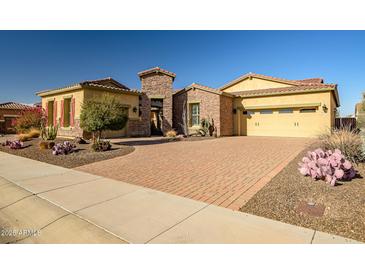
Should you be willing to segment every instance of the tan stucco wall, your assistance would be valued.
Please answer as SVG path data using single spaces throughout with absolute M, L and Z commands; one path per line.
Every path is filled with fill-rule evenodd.
M 66 91 L 51 95 L 42 96 L 42 108 L 46 109 L 46 105 L 48 101 L 53 101 L 53 100 L 57 102 L 57 120 L 59 124 L 61 116 L 61 101 L 66 98 L 75 98 L 75 120 L 79 120 L 81 112 L 83 102 L 88 99 L 92 100 L 96 100 L 101 99 L 104 95 L 108 95 L 113 96 L 121 103 L 128 107 L 128 115 L 129 119 L 139 119 L 139 98 L 138 94 L 126 94 L 106 91 L 98 89 L 86 88 L 82 88 L 70 91 Z M 123 130 L 117 131 L 110 131 L 106 132 L 104 137 L 108 138 L 113 137 L 126 136 L 128 124 Z M 137 111 L 133 112 L 133 107 L 137 107 Z M 59 136 L 63 136 L 61 129 Z M 70 129 L 65 129 L 66 131 Z
M 115 97 L 117 101 L 129 107 L 128 116 L 131 119 L 138 119 L 139 117 L 138 111 L 139 109 L 139 99 L 138 94 L 134 95 L 130 94 L 125 94 L 117 92 L 111 92 L 94 89 L 88 88 L 84 90 L 85 94 L 85 99 L 96 100 L 100 100 L 103 96 L 108 95 Z M 133 113 L 133 107 L 137 107 L 137 111 Z
M 81 108 L 81 102 L 83 102 L 84 96 L 84 91 L 81 89 L 77 89 L 79 90 L 70 91 L 51 95 L 45 96 L 42 97 L 42 109 L 46 109 L 47 102 L 52 100 L 57 102 L 57 121 L 60 121 L 61 115 L 61 101 L 66 98 L 75 98 L 75 119 L 79 119 L 80 118 Z
M 249 98 L 235 98 L 234 105 L 238 112 L 234 115 L 234 131 L 235 135 L 264 136 L 281 136 L 304 137 L 315 137 L 332 127 L 333 108 L 331 108 L 333 97 L 331 91 L 324 92 L 276 96 Z M 245 107 L 262 106 L 287 105 L 294 104 L 308 104 L 311 103 L 320 103 L 320 105 L 315 113 L 299 113 L 300 107 L 293 107 L 293 113 L 279 113 L 277 108 L 272 106 L 273 114 L 261 114 L 257 110 L 252 116 L 243 115 L 242 111 Z M 329 110 L 325 113 L 322 107 L 325 104 Z
M 104 91 L 96 89 L 88 88 L 84 90 L 85 94 L 85 100 L 101 100 L 103 96 L 108 95 L 116 98 L 116 100 L 127 107 L 128 107 L 128 118 L 133 120 L 134 118 L 135 120 L 139 119 L 139 96 L 132 94 L 126 94 L 115 92 Z M 108 138 L 119 137 L 127 136 L 128 134 L 127 127 L 128 129 L 128 123 L 124 129 L 120 130 L 112 131 L 107 131 L 103 132 L 104 138 Z M 133 107 L 137 107 L 137 112 L 133 112 Z
M 247 90 L 254 90 L 259 89 L 274 88 L 287 87 L 292 85 L 281 83 L 252 77 L 251 79 L 249 78 L 243 80 L 233 85 L 222 90 L 226 92 L 242 91 Z

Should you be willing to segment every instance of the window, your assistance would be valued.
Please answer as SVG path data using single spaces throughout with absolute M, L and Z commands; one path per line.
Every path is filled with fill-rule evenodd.
M 300 109 L 300 113 L 311 113 L 316 112 L 316 109 L 314 108 L 309 108 L 307 109 Z
M 64 99 L 64 108 L 63 112 L 64 114 L 63 123 L 63 127 L 69 127 L 70 125 L 71 109 L 71 98 L 66 98 L 68 99 Z
M 279 113 L 285 114 L 286 113 L 293 113 L 293 109 L 279 109 Z
M 243 111 L 243 115 L 252 115 L 255 113 L 252 111 Z
M 190 104 L 190 112 L 191 122 L 191 126 L 199 126 L 200 124 L 200 108 L 199 103 L 192 103 L 194 104 Z
M 271 114 L 274 112 L 271 110 L 262 110 L 261 109 L 260 114 Z

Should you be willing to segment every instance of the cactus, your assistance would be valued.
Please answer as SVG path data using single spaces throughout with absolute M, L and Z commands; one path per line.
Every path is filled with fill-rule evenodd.
M 299 171 L 302 175 L 307 176 L 311 176 L 315 180 L 324 180 L 332 186 L 334 186 L 338 180 L 350 180 L 356 176 L 356 171 L 355 171 L 351 162 L 347 160 L 340 150 L 336 149 L 332 152 L 331 150 L 324 151 L 319 148 L 308 152 L 306 157 L 303 157 L 301 162 L 299 164 Z
M 95 143 L 91 145 L 92 150 L 96 152 L 107 151 L 111 149 L 111 145 L 110 141 L 97 139 Z
M 16 140 L 18 141 L 12 141 L 6 140 L 3 144 L 2 142 L 2 146 L 7 146 L 12 149 L 20 149 L 24 147 L 24 146 L 23 142 Z

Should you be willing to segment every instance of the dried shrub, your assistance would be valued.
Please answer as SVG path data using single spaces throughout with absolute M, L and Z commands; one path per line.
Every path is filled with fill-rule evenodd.
M 319 148 L 315 150 L 308 152 L 306 157 L 303 157 L 302 162 L 299 163 L 299 170 L 302 175 L 307 176 L 311 176 L 315 180 L 324 180 L 333 186 L 336 184 L 337 180 L 350 180 L 356 176 L 356 172 L 353 167 L 350 161 L 345 158 L 341 151 L 337 149 L 333 152 L 331 150 L 325 151 Z
M 42 149 L 49 149 L 49 143 L 45 141 L 41 141 L 40 143 L 39 141 L 39 148 Z
M 166 133 L 166 137 L 168 137 L 173 138 L 177 136 L 177 132 L 174 130 L 170 130 Z
M 19 134 L 18 136 L 18 140 L 21 142 L 23 142 L 31 140 L 31 137 L 27 134 Z
M 40 135 L 40 130 L 35 128 L 31 128 L 33 129 L 29 129 L 31 130 L 27 133 L 30 138 L 38 138 Z
M 325 133 L 319 137 L 321 141 L 321 146 L 326 150 L 330 150 L 334 151 L 336 149 L 340 150 L 343 155 L 349 160 L 354 163 L 358 163 L 364 161 L 365 157 L 364 158 L 363 145 L 363 141 L 360 135 L 356 132 L 352 130 L 348 127 L 345 127 L 340 129 L 335 129 L 331 132 Z

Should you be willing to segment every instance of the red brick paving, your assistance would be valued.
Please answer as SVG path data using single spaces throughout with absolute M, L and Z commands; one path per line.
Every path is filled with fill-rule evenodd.
M 210 140 L 187 142 L 173 142 L 169 143 L 137 146 L 134 152 L 125 156 L 102 161 L 76 168 L 76 169 L 103 176 L 185 197 L 237 210 L 243 205 L 303 149 L 313 141 L 303 138 L 259 137 L 226 137 Z

